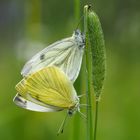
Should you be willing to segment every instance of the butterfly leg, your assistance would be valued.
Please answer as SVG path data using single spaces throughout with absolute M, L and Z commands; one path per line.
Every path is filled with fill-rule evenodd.
M 86 115 L 81 112 L 79 108 L 78 111 L 80 115 L 83 119 L 87 120 L 87 119 Z
M 79 98 L 84 97 L 89 93 L 87 91 L 85 94 L 81 94 L 78 96 Z
M 82 94 L 78 96 L 80 98 L 86 96 L 86 94 Z
M 80 104 L 80 107 L 88 107 L 86 108 L 92 107 L 90 105 L 86 104 Z

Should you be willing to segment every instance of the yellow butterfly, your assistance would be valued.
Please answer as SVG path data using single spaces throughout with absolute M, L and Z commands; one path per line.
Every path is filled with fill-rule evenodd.
M 72 83 L 64 72 L 59 68 L 55 66 L 50 66 L 42 69 L 28 76 L 19 82 L 16 86 L 17 94 L 14 99 L 15 104 L 23 108 L 34 111 L 47 112 L 56 111 L 60 111 L 66 109 L 68 110 L 67 116 L 72 115 L 77 111 L 82 115 L 85 115 L 80 112 L 80 108 L 79 97 L 78 97 L 75 89 L 74 88 Z M 66 117 L 61 126 L 59 130 L 59 132 L 63 132 L 63 128 L 67 117 Z

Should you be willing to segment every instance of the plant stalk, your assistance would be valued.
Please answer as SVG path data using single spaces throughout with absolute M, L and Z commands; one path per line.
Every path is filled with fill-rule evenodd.
M 105 45 L 104 40 L 103 33 L 100 21 L 98 16 L 94 11 L 90 9 L 88 13 L 88 29 L 89 41 L 92 52 L 92 77 L 93 83 L 92 85 L 94 90 L 95 102 L 95 112 L 94 129 L 94 140 L 96 140 L 97 131 L 98 107 L 99 102 L 103 87 L 105 76 L 106 69 L 105 56 Z
M 25 3 L 25 18 L 26 16 L 25 23 L 25 36 L 30 39 L 37 40 L 41 40 L 42 34 L 41 19 L 41 1 L 39 0 L 32 0 L 28 1 L 26 0 Z
M 80 18 L 80 0 L 74 0 L 74 11 L 75 21 L 77 24 L 77 22 Z
M 99 104 L 99 100 L 96 100 L 95 105 L 95 114 L 94 127 L 94 140 L 96 140 L 97 134 L 97 130 L 98 116 L 98 112 Z
M 79 113 L 75 114 L 73 124 L 73 140 L 80 140 L 80 132 L 81 128 L 80 130 L 81 126 L 80 128 L 81 124 L 79 116 L 79 114 L 77 114 Z M 74 0 L 74 20 L 77 25 L 77 21 L 79 21 L 80 17 L 80 0 Z M 79 92 L 80 94 L 82 89 L 81 88 L 79 90 Z M 81 86 L 79 87 L 81 87 L 83 86 L 80 84 L 82 84 L 80 81 L 79 83 Z
M 88 14 L 88 6 L 86 6 L 88 5 L 84 6 L 84 29 L 85 35 L 86 39 L 85 37 L 86 42 L 85 49 L 86 60 L 87 76 L 88 83 L 87 88 L 87 103 L 89 107 L 90 105 L 90 108 L 87 108 L 87 140 L 93 140 L 93 111 L 92 113 L 93 109 L 93 105 L 92 102 L 93 98 L 92 94 L 93 96 L 92 81 L 92 64 L 91 59 L 92 61 L 91 53 L 91 49 L 89 44 L 87 43 L 89 43 L 88 39 L 89 41 L 87 26 L 88 18 L 87 20 L 88 16 L 87 18 Z

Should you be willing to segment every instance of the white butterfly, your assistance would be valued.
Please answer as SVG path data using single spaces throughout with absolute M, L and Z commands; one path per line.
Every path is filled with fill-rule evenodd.
M 85 37 L 83 33 L 81 33 L 81 31 L 77 29 L 78 30 L 75 30 L 72 36 L 68 38 L 63 39 L 52 44 L 47 47 L 38 53 L 34 56 L 26 63 L 21 72 L 21 74 L 25 77 L 47 66 L 55 65 L 56 66 L 60 68 L 69 78 L 73 83 L 77 78 L 81 67 L 81 66 L 84 49 L 85 43 Z

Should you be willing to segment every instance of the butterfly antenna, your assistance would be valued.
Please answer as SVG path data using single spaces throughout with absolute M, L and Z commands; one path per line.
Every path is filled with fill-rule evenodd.
M 80 24 L 80 23 L 84 17 L 84 13 L 79 20 L 78 25 L 77 23 L 76 29 L 78 29 L 78 28 Z M 88 5 L 88 9 L 89 9 L 93 6 L 90 5 Z
M 78 22 L 77 27 L 76 25 L 76 30 L 77 30 L 81 22 L 84 17 L 84 15 L 82 15 Z
M 57 137 L 60 133 L 63 133 L 64 127 L 66 123 L 66 121 L 68 117 L 68 113 L 67 113 L 64 119 L 61 124 L 59 129 L 57 133 Z

